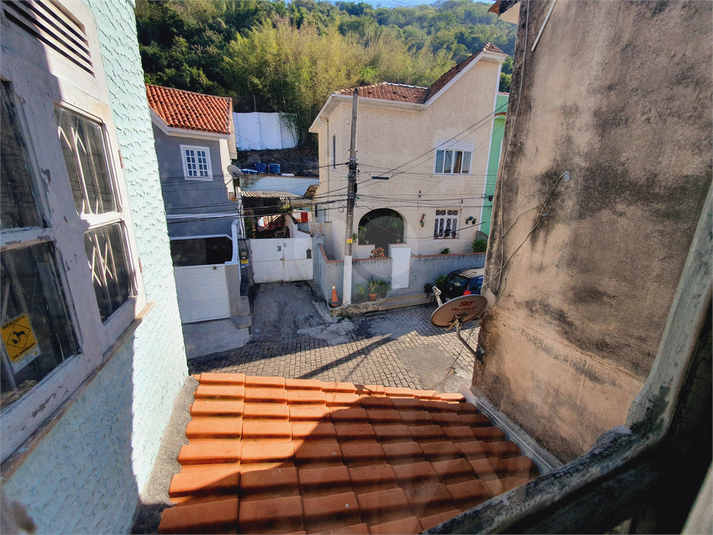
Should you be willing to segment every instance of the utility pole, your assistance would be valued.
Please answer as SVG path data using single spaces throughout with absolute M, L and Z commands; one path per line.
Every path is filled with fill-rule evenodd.
M 343 271 L 343 298 L 342 302 L 345 306 L 351 304 L 352 282 L 352 253 L 353 231 L 353 220 L 357 186 L 356 181 L 357 172 L 356 149 L 357 123 L 358 93 L 358 88 L 354 88 L 351 130 L 348 182 L 346 232 L 346 238 Z

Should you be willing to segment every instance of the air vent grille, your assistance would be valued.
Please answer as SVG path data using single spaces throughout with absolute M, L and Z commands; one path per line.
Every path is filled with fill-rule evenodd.
M 42 2 L 32 1 L 2 1 L 4 15 L 7 21 L 13 23 L 88 73 L 94 75 L 93 65 L 84 27 L 78 22 L 63 12 L 55 3 L 46 0 Z

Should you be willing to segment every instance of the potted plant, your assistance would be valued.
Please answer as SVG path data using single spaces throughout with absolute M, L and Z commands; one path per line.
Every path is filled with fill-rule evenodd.
M 377 294 L 379 286 L 379 281 L 371 277 L 367 282 L 367 290 L 369 297 L 370 301 L 375 301 L 377 297 Z
M 378 280 L 377 283 L 378 283 L 377 292 L 380 298 L 385 298 L 387 293 L 391 288 L 391 287 L 390 283 L 384 280 Z

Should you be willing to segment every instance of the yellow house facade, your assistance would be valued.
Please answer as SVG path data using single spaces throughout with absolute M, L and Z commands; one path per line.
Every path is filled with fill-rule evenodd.
M 357 131 L 358 190 L 354 216 L 354 259 L 367 258 L 380 246 L 386 255 L 395 248 L 408 248 L 413 255 L 437 254 L 447 249 L 452 253 L 470 252 L 472 242 L 481 227 L 490 147 L 501 66 L 507 55 L 490 43 L 446 73 L 428 88 L 384 83 L 359 88 Z M 316 199 L 317 218 L 325 222 L 325 249 L 330 258 L 343 258 L 346 240 L 346 196 L 352 110 L 353 88 L 333 92 L 309 130 L 319 136 L 320 185 Z

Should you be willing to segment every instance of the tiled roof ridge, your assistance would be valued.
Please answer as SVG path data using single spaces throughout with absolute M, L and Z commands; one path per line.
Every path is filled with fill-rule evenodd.
M 207 94 L 194 91 L 175 88 L 165 86 L 161 86 L 157 84 L 146 83 L 145 85 L 157 88 L 164 90 L 173 91 L 192 94 L 201 97 L 209 97 L 213 98 L 220 99 L 232 102 L 232 98 L 224 96 Z
M 147 98 L 150 108 L 170 127 L 188 130 L 201 131 L 224 134 L 229 134 L 232 120 L 232 99 L 228 97 L 206 94 L 151 84 L 146 84 Z
M 530 481 L 537 473 L 534 464 L 496 427 L 460 394 L 441 394 L 437 392 L 313 380 L 211 373 L 195 376 L 199 382 L 186 431 L 189 442 L 177 455 L 182 470 L 173 477 L 168 494 L 177 505 L 163 511 L 159 533 L 229 532 L 248 533 L 420 533 L 492 497 Z
M 498 47 L 489 42 L 479 50 L 452 68 L 441 76 L 428 87 L 424 87 L 411 85 L 388 82 L 382 82 L 365 86 L 360 86 L 359 91 L 360 97 L 419 104 L 424 104 L 434 96 L 479 55 L 484 52 L 497 53 L 505 54 Z M 351 96 L 353 94 L 355 87 L 336 90 L 334 94 Z M 397 93 L 384 91 L 388 87 L 401 88 L 405 91 Z
M 409 88 L 420 89 L 427 89 L 427 87 L 406 84 L 396 83 L 386 81 L 362 86 L 358 86 L 358 89 L 362 89 L 373 88 L 386 85 L 393 86 Z M 340 94 L 353 94 L 353 92 L 356 87 L 351 87 L 337 90 L 333 93 Z
M 479 50 L 462 61 L 445 73 L 438 79 L 429 86 L 424 101 L 425 103 L 434 96 L 479 55 L 484 52 L 499 53 L 504 54 L 504 52 L 490 42 L 488 42 Z

